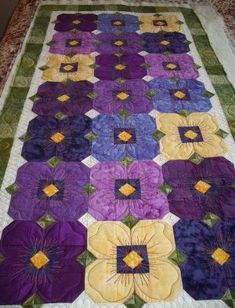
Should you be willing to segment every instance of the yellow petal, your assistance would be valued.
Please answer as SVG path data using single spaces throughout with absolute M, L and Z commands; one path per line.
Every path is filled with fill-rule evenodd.
M 148 220 L 146 221 L 140 221 L 132 228 L 131 232 L 132 244 L 135 245 L 147 245 L 147 249 L 150 259 L 152 258 L 156 259 L 168 256 L 175 250 L 175 244 L 172 226 L 165 222 L 159 221 Z
M 186 118 L 180 115 L 172 113 L 170 114 L 164 114 L 164 113 L 157 117 L 157 128 L 161 131 L 166 134 L 170 134 L 170 135 L 174 134 L 178 134 L 178 127 L 181 126 L 188 126 L 188 123 Z
M 85 289 L 86 293 L 92 298 L 94 302 L 99 303 L 123 303 L 134 293 L 133 274 L 120 274 L 116 273 L 116 259 L 111 260 L 97 260 L 90 265 L 86 268 Z M 105 243 L 98 243 L 104 248 L 105 248 Z
M 57 68 L 49 68 L 44 71 L 43 70 L 42 79 L 48 81 L 52 81 L 61 82 L 67 79 L 68 74 L 67 73 L 63 73 L 59 72 L 59 69 Z
M 72 57 L 72 62 L 78 62 L 80 66 L 88 66 L 94 64 L 95 57 L 91 55 L 77 55 Z
M 108 222 L 104 223 L 100 222 L 96 222 L 89 227 L 88 232 L 88 250 L 94 254 L 98 258 L 116 258 L 116 252 L 117 246 L 126 245 L 130 245 L 130 230 L 127 226 L 120 222 Z
M 138 296 L 146 302 L 153 303 L 151 302 L 156 302 L 164 300 L 165 301 L 171 301 L 175 299 L 182 289 L 182 285 L 180 272 L 179 268 L 175 265 L 166 260 L 162 260 L 154 259 L 154 261 L 150 263 L 150 272 L 145 274 L 134 274 L 135 291 Z
M 57 67 L 59 68 L 62 62 L 63 63 L 71 63 L 71 59 L 67 56 L 59 55 L 53 55 L 49 57 L 47 62 L 46 65 L 50 67 Z
M 211 115 L 207 113 L 192 113 L 187 117 L 188 125 L 191 126 L 199 126 L 200 129 L 202 133 L 202 135 L 214 133 L 219 129 L 219 127 L 214 117 Z
M 227 147 L 223 139 L 220 137 L 216 135 L 212 134 L 211 135 L 207 134 L 207 136 L 204 136 L 203 134 L 203 142 L 193 143 L 194 151 L 203 157 L 210 157 L 225 156 L 223 155 L 227 153 Z

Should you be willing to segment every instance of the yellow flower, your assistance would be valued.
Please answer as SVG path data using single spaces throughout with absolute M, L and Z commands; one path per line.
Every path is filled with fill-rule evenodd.
M 195 153 L 196 153 L 203 157 L 210 157 L 223 156 L 227 152 L 227 148 L 222 138 L 215 134 L 219 129 L 218 125 L 214 117 L 207 113 L 193 113 L 186 117 L 176 114 L 163 114 L 158 117 L 157 124 L 158 129 L 166 135 L 160 140 L 161 153 L 170 159 L 188 159 Z
M 140 22 L 141 22 L 140 26 L 140 30 L 143 32 L 149 32 L 156 33 L 161 31 L 170 32 L 179 32 L 181 29 L 181 25 L 177 23 L 178 21 L 177 17 L 174 15 L 172 15 L 150 16 L 142 15 L 139 18 Z
M 121 222 L 97 222 L 91 225 L 88 230 L 88 249 L 97 259 L 86 268 L 86 277 L 85 288 L 88 295 L 97 303 L 123 303 L 134 293 L 138 295 L 143 301 L 151 303 L 163 300 L 170 301 L 174 299 L 182 289 L 181 275 L 178 267 L 169 261 L 167 258 L 175 249 L 175 245 L 172 227 L 165 222 L 159 221 L 145 220 L 147 221 L 139 221 L 131 230 Z
M 65 80 L 69 79 L 73 81 L 86 80 L 94 76 L 93 70 L 90 65 L 94 64 L 94 56 L 88 55 L 76 55 L 72 57 L 60 55 L 54 55 L 50 56 L 46 65 L 48 68 L 43 72 L 42 79 L 49 81 L 61 82 Z

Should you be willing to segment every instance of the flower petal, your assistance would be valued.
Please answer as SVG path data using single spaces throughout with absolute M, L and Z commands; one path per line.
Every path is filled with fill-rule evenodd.
M 161 114 L 157 119 L 157 128 L 161 131 L 166 134 L 170 134 L 170 135 L 178 133 L 178 127 L 181 126 L 188 126 L 188 124 L 187 119 L 177 114 Z
M 160 152 L 170 159 L 189 159 L 191 155 L 192 156 L 194 152 L 193 143 L 182 143 L 178 134 L 177 135 L 175 134 L 176 135 L 167 136 L 163 137 L 160 141 L 161 150 Z
M 207 135 L 205 138 L 203 134 L 204 142 L 194 143 L 194 148 L 196 153 L 197 153 L 203 157 L 212 157 L 223 156 L 227 151 L 227 147 L 223 139 L 215 135 L 214 135 L 210 134 L 212 135 Z

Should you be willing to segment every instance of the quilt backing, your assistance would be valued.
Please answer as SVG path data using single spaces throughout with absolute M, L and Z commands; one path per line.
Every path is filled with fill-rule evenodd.
M 200 21 L 191 8 L 169 6 L 167 7 L 111 5 L 41 5 L 32 24 L 21 60 L 0 117 L 1 151 L 0 172 L 2 181 L 0 218 L 2 234 L 0 244 L 0 305 L 43 305 L 50 307 L 95 307 L 99 305 L 121 307 L 234 307 L 235 283 L 235 154 L 233 137 L 235 133 L 234 110 L 234 90 L 212 48 Z

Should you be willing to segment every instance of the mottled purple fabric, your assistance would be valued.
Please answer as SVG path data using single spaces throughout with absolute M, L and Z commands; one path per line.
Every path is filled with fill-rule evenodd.
M 55 26 L 55 30 L 58 31 L 69 31 L 75 29 L 80 31 L 84 31 L 91 32 L 97 29 L 97 15 L 93 14 L 59 14 L 57 18 Z M 79 20 L 79 23 L 76 21 Z
M 36 114 L 41 115 L 48 115 L 53 116 L 61 112 L 69 116 L 74 116 L 79 114 L 83 114 L 92 108 L 92 99 L 88 96 L 93 90 L 93 84 L 87 81 L 80 81 L 78 82 L 72 82 L 68 84 L 61 83 L 57 82 L 47 82 L 40 85 L 36 94 L 36 99 L 32 109 Z M 60 101 L 59 98 L 64 95 L 67 95 L 66 101 Z
M 227 290 L 235 291 L 235 261 L 235 220 L 218 221 L 212 228 L 198 220 L 181 220 L 176 224 L 174 226 L 174 231 L 177 250 L 185 256 L 185 262 L 180 266 L 184 290 L 191 296 L 197 300 L 221 299 Z M 212 255 L 219 247 L 229 254 L 229 259 L 222 265 L 213 259 Z
M 91 195 L 88 212 L 98 220 L 120 220 L 129 214 L 130 214 L 139 219 L 153 219 L 162 218 L 169 210 L 166 196 L 159 189 L 163 181 L 161 169 L 155 162 L 145 160 L 147 161 L 135 161 L 127 168 L 118 162 L 107 162 L 99 163 L 92 168 L 90 176 L 91 182 L 96 188 L 96 192 Z M 119 190 L 124 183 L 129 183 L 135 187 L 135 192 L 127 198 L 121 194 Z
M 15 221 L 9 225 L 4 229 L 0 243 L 0 253 L 4 256 L 4 261 L 0 263 L 0 304 L 5 305 L 22 304 L 34 294 L 40 298 L 45 303 L 68 302 L 73 302 L 84 289 L 84 268 L 76 259 L 86 248 L 86 229 L 80 222 L 57 223 L 44 231 L 37 223 L 24 221 L 24 222 Z M 39 251 L 43 252 L 49 260 L 47 264 L 38 270 L 32 263 L 30 259 Z
M 46 163 L 29 162 L 18 169 L 16 180 L 19 191 L 13 194 L 12 197 L 8 213 L 13 219 L 20 220 L 34 220 L 36 221 L 44 215 L 48 214 L 56 220 L 59 221 L 77 221 L 81 216 L 87 212 L 88 203 L 88 199 L 84 192 L 84 188 L 89 182 L 89 169 L 81 163 L 60 163 L 57 167 L 53 168 Z M 43 191 L 44 188 L 52 184 L 58 189 L 58 192 L 52 196 L 48 197 Z

